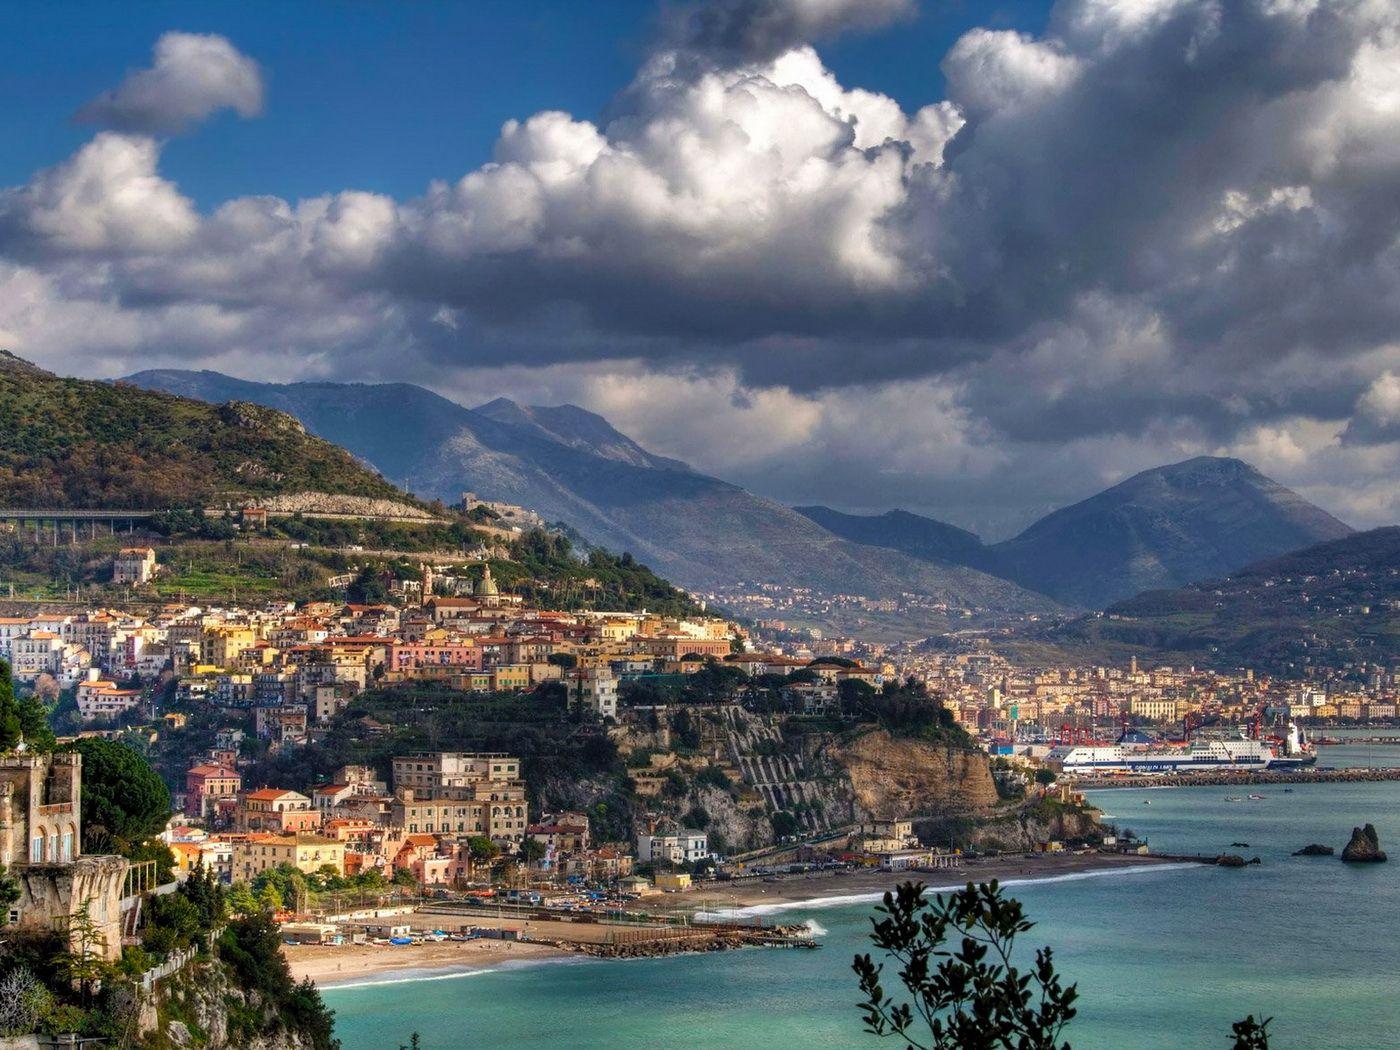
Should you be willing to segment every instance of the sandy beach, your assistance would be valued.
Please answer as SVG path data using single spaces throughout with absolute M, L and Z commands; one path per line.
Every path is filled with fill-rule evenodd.
M 322 987 L 358 982 L 392 974 L 406 977 L 490 969 L 506 964 L 567 956 L 571 954 L 546 945 L 489 940 L 476 940 L 465 942 L 444 942 L 397 946 L 367 945 L 354 946 L 284 945 L 283 952 L 289 963 L 293 977 L 299 981 L 308 977 Z
M 708 883 L 684 893 L 646 895 L 633 907 L 655 913 L 738 911 L 752 916 L 806 902 L 852 903 L 863 898 L 873 899 L 901 882 L 916 879 L 932 887 L 958 887 L 969 881 L 999 880 L 1005 883 L 1075 878 L 1175 863 L 1171 859 L 1136 855 L 1059 855 L 1006 857 L 968 861 L 963 868 L 924 873 L 856 872 L 822 872 Z M 480 971 L 507 964 L 570 957 L 574 952 L 544 944 L 481 939 L 467 942 L 441 942 L 400 946 L 374 945 L 345 946 L 287 945 L 283 949 L 296 979 L 308 977 L 323 987 L 355 983 Z M 605 939 L 607 927 L 473 915 L 470 923 L 518 930 L 528 936 L 584 941 Z

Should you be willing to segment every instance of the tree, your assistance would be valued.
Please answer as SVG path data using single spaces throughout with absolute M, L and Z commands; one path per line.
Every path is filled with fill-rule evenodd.
M 280 910 L 284 904 L 283 898 L 276 885 L 268 881 L 257 893 L 256 902 L 259 909 L 266 912 L 274 912 Z
M 53 997 L 44 985 L 27 967 L 20 965 L 11 970 L 0 981 L 0 1037 L 8 1038 L 32 1034 L 52 1007 Z
M 250 915 L 258 910 L 258 904 L 248 884 L 242 880 L 232 884 L 229 890 L 227 898 L 228 909 L 233 913 L 239 915 Z
M 1040 768 L 1035 771 L 1034 778 L 1036 783 L 1045 786 L 1052 784 L 1056 781 L 1057 777 L 1056 773 L 1052 770 L 1047 768 Z
M 534 864 L 544 859 L 547 853 L 547 849 L 544 843 L 534 838 L 528 838 L 522 843 L 521 852 L 522 858 L 526 864 Z
M 467 843 L 473 861 L 491 860 L 500 854 L 499 846 L 487 836 L 472 836 L 468 838 Z
M 132 749 L 118 742 L 99 738 L 85 738 L 64 746 L 62 751 L 82 754 L 82 793 L 81 808 L 84 852 L 100 853 L 110 850 L 127 851 L 161 830 L 171 814 L 171 799 L 166 785 L 144 759 Z
M 17 746 L 21 739 L 22 729 L 19 707 L 14 696 L 11 669 L 8 663 L 0 660 L 0 751 L 8 751 Z
M 105 976 L 108 969 L 103 957 L 107 939 L 90 915 L 90 901 L 85 898 L 68 921 L 69 949 L 60 961 L 60 971 L 66 980 L 77 986 L 85 999 L 90 999 L 95 984 Z
M 49 753 L 55 748 L 57 741 L 49 722 L 47 709 L 43 701 L 35 694 L 17 700 L 18 716 L 26 747 L 33 751 Z
M 775 836 L 780 839 L 796 835 L 800 829 L 799 822 L 794 815 L 786 811 L 778 811 L 770 817 L 773 830 Z
M 0 928 L 8 924 L 10 912 L 14 904 L 18 902 L 22 894 L 21 888 L 18 882 L 3 865 L 0 865 Z
M 1019 901 L 1003 895 L 996 880 L 928 900 L 923 883 L 904 883 L 885 896 L 872 923 L 871 942 L 899 964 L 897 976 L 912 1001 L 896 1002 L 881 986 L 884 963 L 875 964 L 869 954 L 855 956 L 852 965 L 866 999 L 859 1006 L 868 1032 L 881 1037 L 895 1036 L 914 1050 L 1070 1050 L 1060 1035 L 1076 1015 L 1077 985 L 1064 986 L 1054 966 L 1051 947 L 1036 950 L 1034 968 L 1024 974 L 1011 963 L 1016 936 L 1033 928 Z M 1252 1015 L 1233 1025 L 1234 1050 L 1268 1050 L 1267 1019 L 1257 1023 Z M 949 938 L 957 938 L 958 948 L 950 951 Z

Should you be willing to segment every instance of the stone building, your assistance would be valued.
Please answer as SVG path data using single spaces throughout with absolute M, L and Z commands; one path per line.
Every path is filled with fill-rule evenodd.
M 81 754 L 46 755 L 12 752 L 0 756 L 0 859 L 20 885 L 21 895 L 8 917 L 12 924 L 66 929 L 85 901 L 101 937 L 101 954 L 110 961 L 120 957 L 123 886 L 129 865 L 124 858 L 113 856 L 84 856 L 81 852 L 80 796 L 81 788 Z
M 157 556 L 154 549 L 147 547 L 122 548 L 113 563 L 113 582 L 117 584 L 126 584 L 145 585 L 157 572 Z

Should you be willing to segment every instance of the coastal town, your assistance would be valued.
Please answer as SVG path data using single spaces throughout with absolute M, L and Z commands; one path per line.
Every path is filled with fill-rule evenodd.
M 369 978 L 565 957 L 626 958 L 749 948 L 819 949 L 824 940 L 811 924 L 785 922 L 783 910 L 814 898 L 877 895 L 911 877 L 937 886 L 1148 871 L 1166 864 L 1248 865 L 1235 847 L 1173 855 L 1100 813 L 1084 792 L 1107 787 L 1226 785 L 1236 802 L 1265 785 L 1396 779 L 1400 769 L 1329 767 L 1325 745 L 1348 726 L 1391 727 L 1397 716 L 1397 669 L 1384 663 L 1319 664 L 1294 677 L 1130 658 L 1114 662 L 1028 661 L 1012 641 L 1039 617 L 918 598 L 890 600 L 750 584 L 687 593 L 627 557 L 580 547 L 525 508 L 468 494 L 437 517 L 334 520 L 305 517 L 315 500 L 164 515 L 123 525 L 23 519 L 0 524 L 23 566 L 64 564 L 26 558 L 70 549 L 85 575 L 80 587 L 20 574 L 25 592 L 0 599 L 0 659 L 28 716 L 0 776 L 16 801 L 4 863 L 14 880 L 13 930 L 91 929 L 94 958 L 170 995 L 205 943 L 191 926 L 172 933 L 168 896 L 209 908 L 211 929 L 233 916 L 259 930 L 290 976 L 328 988 Z M 115 770 L 121 795 L 130 776 L 147 777 L 145 835 L 117 835 L 73 804 L 86 790 L 108 793 Z M 949 633 L 919 638 L 838 630 L 843 619 L 886 624 L 917 613 L 945 618 Z M 1362 834 L 1343 854 L 1356 862 L 1383 851 Z M 281 565 L 276 577 L 239 574 L 244 557 L 262 567 Z M 204 582 L 196 562 L 226 574 Z M 238 599 L 260 582 L 268 594 Z

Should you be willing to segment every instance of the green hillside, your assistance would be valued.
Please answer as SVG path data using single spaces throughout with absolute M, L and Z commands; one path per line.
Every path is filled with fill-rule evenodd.
M 1086 617 L 1049 633 L 1039 640 L 1084 657 L 1122 660 L 1131 655 L 1151 655 L 1168 660 L 1220 667 L 1248 666 L 1294 677 L 1310 668 L 1345 668 L 1368 664 L 1392 665 L 1400 660 L 1400 527 L 1388 527 L 1348 536 L 1254 564 L 1226 577 L 1172 590 L 1149 591 L 1109 607 L 1101 617 Z
M 368 497 L 421 505 L 335 445 L 307 434 L 299 422 L 280 412 L 241 401 L 216 405 L 132 386 L 58 377 L 0 350 L 0 507 L 37 508 L 151 508 L 214 505 L 227 499 L 307 492 Z

